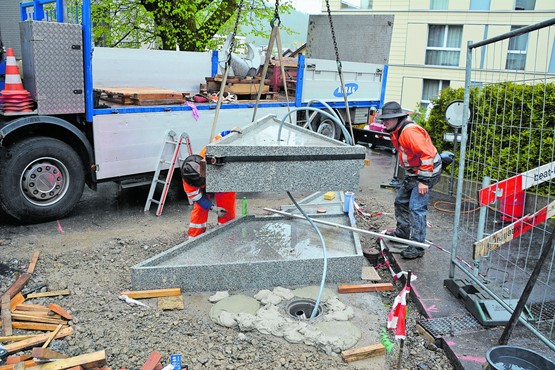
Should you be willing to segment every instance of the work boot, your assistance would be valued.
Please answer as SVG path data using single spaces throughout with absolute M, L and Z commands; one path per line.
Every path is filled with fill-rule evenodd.
M 390 236 L 396 237 L 404 239 L 408 239 L 407 237 L 403 236 L 397 234 L 395 229 L 392 229 L 385 231 L 383 234 Z
M 410 246 L 404 250 L 400 253 L 403 258 L 408 259 L 413 259 L 421 257 L 425 254 L 425 252 L 423 248 L 413 247 L 415 246 Z

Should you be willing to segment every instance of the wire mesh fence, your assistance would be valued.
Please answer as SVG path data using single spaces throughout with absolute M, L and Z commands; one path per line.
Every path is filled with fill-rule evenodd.
M 543 248 L 552 248 L 547 242 L 554 224 L 555 200 L 555 74 L 550 72 L 555 33 L 555 18 L 533 25 L 520 28 L 484 41 L 468 44 L 466 73 L 462 139 L 458 170 L 455 227 L 453 239 L 451 279 L 457 266 L 474 284 L 491 295 L 496 307 L 502 306 L 501 312 L 495 310 L 489 300 L 479 301 L 477 305 L 483 320 L 497 323 L 506 322 L 526 288 L 535 267 L 540 266 L 538 278 L 533 285 L 520 321 L 550 347 L 555 350 L 555 297 L 554 254 L 550 251 L 544 260 L 540 259 Z M 455 257 L 459 254 L 468 256 L 475 262 L 472 267 L 460 263 Z

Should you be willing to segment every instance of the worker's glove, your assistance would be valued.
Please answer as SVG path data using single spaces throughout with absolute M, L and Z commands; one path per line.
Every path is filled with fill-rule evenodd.
M 223 217 L 227 212 L 227 210 L 221 207 L 213 206 L 209 209 L 214 212 L 215 212 L 218 217 Z

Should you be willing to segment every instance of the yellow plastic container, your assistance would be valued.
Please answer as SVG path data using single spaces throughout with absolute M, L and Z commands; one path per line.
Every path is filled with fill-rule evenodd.
M 335 192 L 326 192 L 324 195 L 324 199 L 327 200 L 333 200 L 335 197 Z

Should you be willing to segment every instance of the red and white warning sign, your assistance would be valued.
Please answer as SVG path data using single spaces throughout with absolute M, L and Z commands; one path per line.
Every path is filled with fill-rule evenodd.
M 494 203 L 499 198 L 506 198 L 533 186 L 538 185 L 555 177 L 555 162 L 553 162 L 541 166 L 523 173 L 501 181 L 485 188 L 479 191 L 479 200 L 480 206 L 488 205 Z
M 527 215 L 502 229 L 473 244 L 473 259 L 479 258 L 499 248 L 503 244 L 509 242 L 533 227 L 544 222 L 549 218 L 555 215 L 555 201 L 531 215 Z

